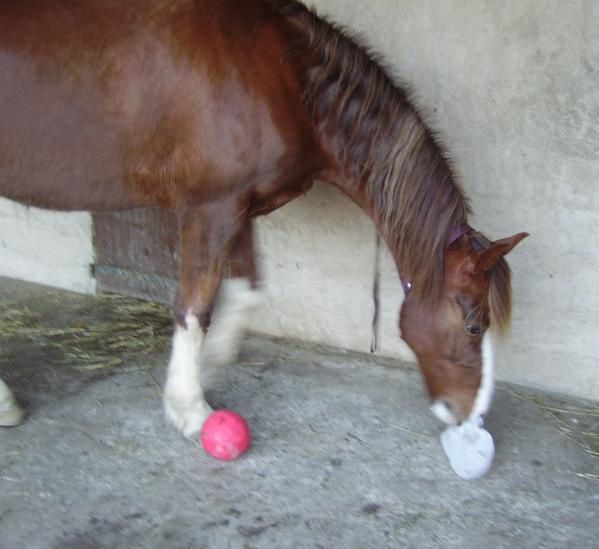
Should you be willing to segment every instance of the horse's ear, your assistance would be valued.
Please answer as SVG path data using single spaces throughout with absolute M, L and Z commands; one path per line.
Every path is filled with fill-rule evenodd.
M 482 251 L 477 252 L 475 262 L 475 270 L 478 272 L 486 272 L 490 270 L 500 258 L 509 253 L 520 241 L 529 236 L 528 233 L 522 232 L 507 238 L 502 239 L 492 242 L 488 248 Z

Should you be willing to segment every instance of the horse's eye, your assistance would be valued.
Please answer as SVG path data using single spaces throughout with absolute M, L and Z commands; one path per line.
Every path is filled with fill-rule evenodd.
M 466 330 L 469 335 L 477 336 L 481 334 L 482 330 L 480 326 L 476 325 L 469 324 L 467 325 L 466 326 Z

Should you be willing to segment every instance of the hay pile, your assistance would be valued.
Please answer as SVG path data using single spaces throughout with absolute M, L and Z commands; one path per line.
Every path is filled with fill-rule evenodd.
M 57 313 L 65 306 L 68 325 L 60 326 L 58 321 L 48 315 L 44 315 L 25 306 L 21 307 L 12 306 L 0 308 L 0 338 L 28 338 L 39 346 L 46 346 L 57 352 L 48 353 L 50 363 L 65 365 L 84 370 L 125 366 L 129 361 L 155 353 L 164 353 L 169 349 L 172 324 L 169 309 L 163 305 L 120 296 L 99 296 L 86 298 L 84 304 L 76 306 L 74 312 L 72 306 L 58 303 L 56 307 Z M 5 362 L 10 359 L 1 349 L 8 347 L 0 345 L 0 361 Z

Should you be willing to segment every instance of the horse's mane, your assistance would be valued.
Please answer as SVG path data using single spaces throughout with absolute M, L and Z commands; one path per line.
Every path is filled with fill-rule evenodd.
M 406 86 L 399 86 L 378 58 L 345 30 L 323 19 L 296 0 L 266 0 L 278 13 L 291 18 L 298 33 L 298 40 L 291 47 L 290 55 L 300 56 L 305 64 L 305 101 L 311 110 L 318 129 L 331 140 L 336 156 L 363 193 L 372 201 L 377 223 L 395 257 L 399 258 L 402 275 L 412 281 L 412 291 L 423 301 L 433 305 L 440 299 L 443 287 L 443 258 L 452 231 L 467 221 L 469 205 L 442 149 L 414 106 Z M 498 323 L 505 325 L 509 307 L 505 301 L 509 280 L 502 265 L 497 276 L 492 277 L 492 296 Z

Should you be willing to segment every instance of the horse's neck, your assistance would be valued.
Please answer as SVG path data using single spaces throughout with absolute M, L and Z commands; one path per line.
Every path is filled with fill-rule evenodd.
M 395 135 L 389 134 L 386 141 L 374 142 L 369 143 L 369 163 L 366 169 L 360 170 L 335 140 L 341 138 L 325 137 L 325 143 L 336 163 L 336 170 L 331 171 L 329 180 L 344 191 L 370 216 L 389 248 L 403 282 L 413 281 L 418 293 L 425 292 L 436 299 L 443 271 L 443 256 L 449 234 L 467 220 L 468 205 L 453 177 L 449 167 L 440 150 L 422 121 L 413 113 L 395 126 Z
M 289 59 L 296 59 L 304 88 L 303 97 L 311 112 L 317 134 L 323 148 L 333 160 L 334 167 L 324 177 L 337 185 L 370 215 L 387 243 L 403 275 L 413 279 L 418 286 L 417 293 L 428 294 L 431 300 L 437 299 L 442 285 L 443 257 L 447 239 L 453 229 L 466 221 L 468 206 L 437 143 L 403 91 L 362 47 L 336 27 L 322 20 L 296 2 L 283 1 L 293 25 L 294 38 Z

